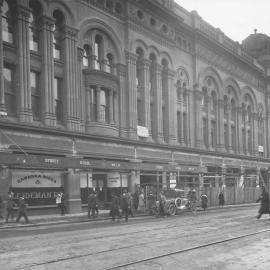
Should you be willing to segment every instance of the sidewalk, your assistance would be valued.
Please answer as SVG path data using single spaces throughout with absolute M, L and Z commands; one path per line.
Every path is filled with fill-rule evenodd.
M 112 219 L 109 215 L 110 210 L 99 210 L 99 216 L 94 218 L 87 218 L 87 212 L 76 213 L 70 214 L 66 214 L 62 216 L 58 214 L 46 215 L 34 215 L 28 217 L 30 222 L 29 224 L 25 224 L 23 217 L 18 224 L 15 222 L 5 223 L 5 220 L 0 220 L 0 230 L 5 229 L 17 227 L 24 227 L 37 226 L 53 224 L 77 223 L 80 222 L 90 222 L 106 220 Z M 245 203 L 247 204 L 224 205 L 223 209 L 242 207 L 258 206 L 260 203 Z M 135 217 L 152 216 L 147 212 L 141 213 L 139 212 L 135 212 L 134 215 Z M 206 212 L 220 208 L 217 206 L 211 206 L 207 208 Z M 199 206 L 197 211 L 203 211 Z M 15 221 L 16 216 L 13 220 Z M 222 210 L 222 208 L 219 209 Z

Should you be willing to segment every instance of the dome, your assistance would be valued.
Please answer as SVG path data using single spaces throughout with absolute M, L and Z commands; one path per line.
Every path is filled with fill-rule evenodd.
M 255 32 L 255 33 L 250 35 L 244 40 L 242 41 L 242 45 L 249 54 L 254 57 L 257 58 L 264 55 L 270 55 L 270 37 L 265 34 L 259 33 L 258 34 L 255 29 Z

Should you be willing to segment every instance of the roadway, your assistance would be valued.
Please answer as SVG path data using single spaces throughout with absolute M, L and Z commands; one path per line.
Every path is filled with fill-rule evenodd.
M 270 220 L 268 215 L 263 216 L 259 221 L 255 217 L 259 206 L 251 206 L 249 207 L 241 207 L 218 209 L 205 212 L 201 211 L 194 214 L 190 212 L 182 213 L 174 217 L 162 218 L 157 218 L 146 216 L 130 218 L 128 223 L 122 221 L 118 223 L 110 220 L 103 220 L 88 222 L 77 222 L 61 224 L 46 224 L 39 226 L 20 226 L 9 228 L 0 229 L 0 254 L 1 270 L 29 269 L 34 270 L 85 269 L 89 270 L 122 269 L 170 270 L 179 269 L 195 270 L 202 269 L 223 269 L 234 270 L 260 269 L 264 270 L 270 267 L 269 249 L 270 245 Z

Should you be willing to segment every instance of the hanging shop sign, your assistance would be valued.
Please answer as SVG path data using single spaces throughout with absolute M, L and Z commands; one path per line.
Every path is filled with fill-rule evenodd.
M 149 131 L 147 127 L 141 126 L 137 126 L 137 135 L 140 137 L 148 138 L 149 136 Z
M 61 187 L 62 183 L 61 178 L 61 173 L 59 172 L 51 172 L 31 171 L 15 171 L 13 172 L 12 173 L 12 187 L 17 188 L 35 188 L 54 187 Z
M 107 187 L 110 188 L 128 187 L 128 178 L 126 174 L 121 174 L 116 172 L 114 173 L 109 173 L 107 179 Z

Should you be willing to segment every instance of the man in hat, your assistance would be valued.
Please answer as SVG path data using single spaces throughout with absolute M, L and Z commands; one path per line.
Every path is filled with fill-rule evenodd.
M 25 220 L 26 223 L 30 223 L 29 222 L 27 215 L 27 206 L 26 204 L 23 196 L 22 195 L 19 199 L 18 204 L 18 216 L 16 220 L 16 222 L 19 222 L 20 218 L 23 216 Z

